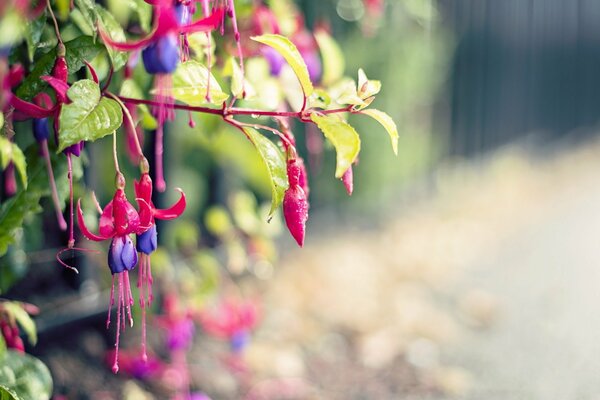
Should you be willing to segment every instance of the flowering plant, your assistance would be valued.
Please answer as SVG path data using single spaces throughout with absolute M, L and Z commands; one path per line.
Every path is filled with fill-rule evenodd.
M 209 123 L 197 115 L 214 116 L 250 142 L 267 175 L 272 198 L 269 211 L 260 216 L 270 221 L 281 207 L 286 226 L 299 246 L 304 246 L 309 210 L 309 173 L 298 137 L 304 125 L 320 130 L 336 152 L 335 178 L 342 181 L 349 195 L 353 190 L 353 168 L 357 163 L 362 140 L 347 120 L 350 115 L 365 115 L 378 121 L 388 133 L 396 153 L 398 134 L 394 122 L 386 113 L 369 107 L 382 87 L 379 81 L 369 79 L 361 68 L 357 82 L 345 76 L 340 48 L 324 26 L 311 33 L 291 1 L 280 0 L 278 7 L 225 0 L 128 0 L 135 12 L 123 20 L 93 0 L 58 1 L 10 0 L 0 5 L 1 22 L 27 26 L 8 38 L 0 37 L 0 127 L 0 164 L 3 174 L 3 195 L 0 210 L 0 257 L 6 252 L 16 230 L 22 229 L 25 217 L 39 210 L 39 201 L 50 193 L 60 229 L 69 229 L 65 247 L 56 256 L 58 264 L 77 270 L 66 257 L 77 251 L 89 251 L 88 245 L 79 241 L 73 225 L 76 218 L 81 236 L 94 242 L 109 241 L 106 261 L 112 276 L 107 328 L 113 306 L 117 306 L 115 351 L 111 370 L 118 372 L 119 335 L 126 324 L 133 325 L 134 303 L 129 271 L 138 268 L 139 305 L 142 312 L 142 360 L 146 360 L 146 310 L 152 306 L 154 280 L 149 262 L 159 243 L 157 220 L 173 220 L 183 215 L 189 200 L 180 188 L 180 198 L 170 208 L 157 208 L 157 194 L 170 186 L 168 165 L 162 160 L 171 140 L 165 130 L 176 117 L 187 111 L 192 134 L 201 138 L 210 128 Z M 85 174 L 106 172 L 97 157 L 88 162 L 79 157 L 103 148 L 104 137 L 112 137 L 112 161 L 117 178 L 111 201 L 103 208 L 93 199 L 100 216 L 95 234 L 80 199 L 75 207 L 76 193 L 87 189 L 76 172 L 84 166 Z M 226 303 L 215 314 L 201 313 L 200 322 L 207 333 L 227 338 L 235 352 L 243 349 L 257 317 L 253 306 Z M 229 244 L 232 237 L 247 239 L 254 253 L 267 252 L 257 239 L 261 228 L 251 227 L 247 218 L 235 218 L 240 230 L 216 230 L 216 237 Z M 119 166 L 122 130 L 131 164 L 141 172 L 134 186 L 136 208 L 127 198 L 126 174 L 130 168 Z M 20 136 L 23 120 L 32 120 L 32 130 L 47 169 L 47 179 L 40 180 L 41 165 L 35 152 L 24 150 L 28 143 Z M 191 335 L 190 320 L 169 320 L 175 331 Z M 68 193 L 59 190 L 54 170 L 64 170 L 66 164 Z M 2 326 L 8 344 L 20 347 L 13 330 Z M 146 149 L 144 137 L 153 139 L 153 152 Z M 20 185 L 15 178 L 15 170 L 22 176 Z M 371 8 L 380 3 L 368 1 Z M 50 190 L 44 188 L 45 181 L 49 182 Z

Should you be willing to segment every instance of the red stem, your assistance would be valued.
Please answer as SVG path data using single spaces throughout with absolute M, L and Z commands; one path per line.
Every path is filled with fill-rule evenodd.
M 285 117 L 291 117 L 303 120 L 305 120 L 306 111 L 291 112 L 281 111 L 269 111 L 241 108 L 218 108 L 220 109 L 198 106 L 193 106 L 178 104 L 174 104 L 170 106 L 175 109 L 192 111 L 215 115 L 219 115 L 223 117 L 230 115 L 251 115 L 262 116 Z M 160 103 L 151 100 L 137 99 L 119 96 L 119 97 L 123 102 L 135 104 L 144 104 L 152 106 L 159 106 Z M 341 108 L 326 110 L 319 110 L 318 113 L 323 114 L 333 114 L 347 112 L 353 112 L 352 105 L 348 105 L 348 106 Z

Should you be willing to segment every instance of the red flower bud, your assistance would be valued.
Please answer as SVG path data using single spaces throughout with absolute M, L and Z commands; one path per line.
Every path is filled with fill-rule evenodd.
M 55 62 L 52 72 L 52 76 L 66 83 L 68 79 L 68 69 L 65 57 L 63 56 L 58 56 Z
M 295 159 L 288 160 L 287 170 L 288 174 L 289 187 L 284 196 L 283 205 L 283 211 L 285 220 L 289 231 L 297 242 L 299 246 L 303 246 L 305 234 L 305 225 L 308 218 L 308 210 L 309 206 L 306 194 L 300 185 L 300 179 L 302 171 L 300 163 Z

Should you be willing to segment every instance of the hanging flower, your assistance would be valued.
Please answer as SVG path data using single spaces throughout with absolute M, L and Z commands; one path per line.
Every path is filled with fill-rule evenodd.
M 155 75 L 155 102 L 160 105 L 153 108 L 153 112 L 157 119 L 157 126 L 155 146 L 156 172 L 156 189 L 162 192 L 166 189 L 163 168 L 163 131 L 165 121 L 174 120 L 174 112 L 172 107 L 174 100 L 170 94 L 172 85 L 171 73 L 175 71 L 180 60 L 185 59 L 179 52 L 179 36 L 195 32 L 207 32 L 213 30 L 221 24 L 223 19 L 223 8 L 216 8 L 213 13 L 205 18 L 192 22 L 184 11 L 172 6 L 172 1 L 147 1 L 154 5 L 156 11 L 155 26 L 150 35 L 136 41 L 124 43 L 113 41 L 103 29 L 99 29 L 100 35 L 107 46 L 120 51 L 142 51 L 142 59 L 147 73 Z
M 167 209 L 156 209 L 152 201 L 152 195 L 153 187 L 152 180 L 147 171 L 148 167 L 143 163 L 143 172 L 139 182 L 135 181 L 134 186 L 136 197 L 140 210 L 140 215 L 141 219 L 148 222 L 149 229 L 137 234 L 136 248 L 140 255 L 140 267 L 138 272 L 139 303 L 142 310 L 142 345 L 143 357 L 146 357 L 146 307 L 150 306 L 153 300 L 152 287 L 153 278 L 152 277 L 150 255 L 157 249 L 157 232 L 155 219 L 166 220 L 174 219 L 180 216 L 186 208 L 186 200 L 184 192 L 179 189 L 181 196 L 177 202 Z
M 118 281 L 117 316 L 116 349 L 113 366 L 113 373 L 118 372 L 118 351 L 120 330 L 124 329 L 126 313 L 131 327 L 134 323 L 130 308 L 133 304 L 128 272 L 134 268 L 138 260 L 137 252 L 130 235 L 142 233 L 149 228 L 149 220 L 142 218 L 135 209 L 128 201 L 124 192 L 125 184 L 125 179 L 122 174 L 117 173 L 117 188 L 112 201 L 107 204 L 101 212 L 99 223 L 99 233 L 95 234 L 89 231 L 85 224 L 80 199 L 77 208 L 78 224 L 83 235 L 90 240 L 97 241 L 111 240 L 108 255 L 108 265 L 113 277 L 111 286 L 110 305 L 107 320 L 107 329 L 110 324 L 111 309 L 114 304 L 115 275 Z M 142 214 L 149 217 L 148 205 L 141 204 L 141 209 L 147 209 Z

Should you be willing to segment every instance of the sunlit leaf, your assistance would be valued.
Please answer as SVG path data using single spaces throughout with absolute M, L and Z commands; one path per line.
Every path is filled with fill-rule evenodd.
M 343 54 L 338 44 L 325 30 L 320 29 L 315 32 L 315 38 L 319 46 L 322 60 L 323 60 L 323 70 L 322 83 L 327 86 L 336 82 L 343 76 L 345 66 L 345 62 Z
M 4 397 L 3 391 L 7 392 L 13 397 L 5 397 L 8 399 L 39 400 L 48 400 L 52 394 L 52 379 L 48 368 L 38 359 L 28 354 L 9 350 L 0 362 L 0 379 L 1 385 L 0 394 Z M 4 400 L 1 396 L 0 399 Z
M 273 142 L 262 135 L 256 130 L 247 126 L 243 130 L 258 150 L 259 154 L 266 166 L 270 177 L 272 192 L 271 208 L 269 212 L 269 218 L 271 218 L 276 209 L 280 206 L 283 200 L 285 192 L 289 186 L 287 175 L 286 162 L 284 156 L 277 146 Z
M 126 37 L 123 28 L 119 24 L 111 13 L 96 3 L 95 8 L 96 12 L 103 29 L 114 42 L 126 42 Z M 119 51 L 107 46 L 107 50 L 112 62 L 114 69 L 117 70 L 124 66 L 128 59 L 128 53 Z
M 312 121 L 316 123 L 325 136 L 333 145 L 336 150 L 336 168 L 335 177 L 341 179 L 344 174 L 356 159 L 360 150 L 360 139 L 355 129 L 335 115 L 326 115 L 320 116 L 316 114 L 311 114 Z
M 37 342 L 37 332 L 36 327 L 34 322 L 27 312 L 23 308 L 21 304 L 17 302 L 4 302 L 3 306 L 8 313 L 13 316 L 22 329 L 27 334 L 29 342 L 34 346 Z
M 67 92 L 67 94 L 72 103 L 63 105 L 60 115 L 59 143 L 58 152 L 62 151 L 67 147 L 82 141 L 93 141 L 111 133 L 120 127 L 122 123 L 122 111 L 120 105 L 115 101 L 101 96 L 100 89 L 98 85 L 92 80 L 85 79 L 75 82 Z
M 220 105 L 230 96 L 223 92 L 219 84 L 205 66 L 196 61 L 191 60 L 184 63 L 180 63 L 177 69 L 173 75 L 173 86 L 171 91 L 164 94 L 171 95 L 177 100 L 190 105 L 201 105 L 207 103 L 206 95 L 208 83 L 210 78 L 210 103 Z
M 247 81 L 243 75 L 240 66 L 232 56 L 227 62 L 223 71 L 223 75 L 231 77 L 231 87 L 230 89 L 233 96 L 240 99 L 243 98 L 247 99 L 251 99 L 255 97 L 256 93 L 254 89 L 251 84 Z
M 361 114 L 367 115 L 371 117 L 381 124 L 386 130 L 390 137 L 393 150 L 396 155 L 398 154 L 398 134 L 396 125 L 392 118 L 386 113 L 376 109 L 367 109 L 361 111 Z
M 314 89 L 310 79 L 307 67 L 301 55 L 294 44 L 290 40 L 283 36 L 274 34 L 266 34 L 264 35 L 251 37 L 251 39 L 258 42 L 269 46 L 273 48 L 283 56 L 291 67 L 298 78 L 303 90 L 305 96 L 309 97 L 312 93 Z

